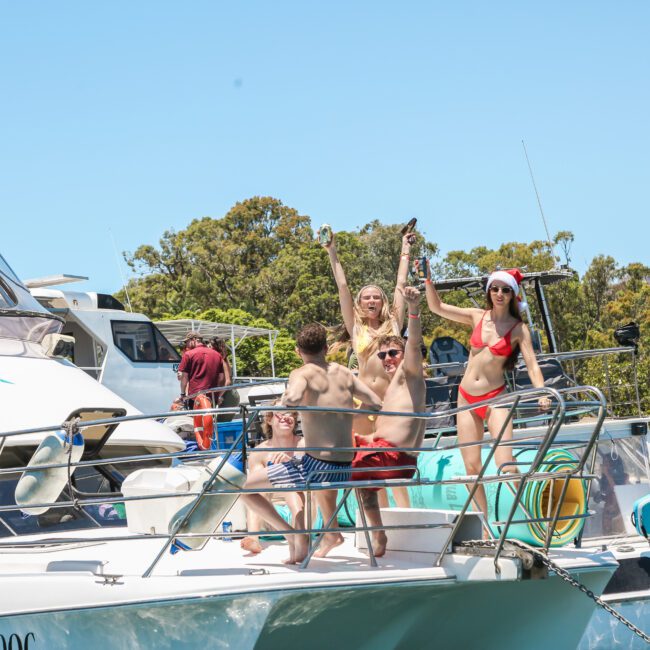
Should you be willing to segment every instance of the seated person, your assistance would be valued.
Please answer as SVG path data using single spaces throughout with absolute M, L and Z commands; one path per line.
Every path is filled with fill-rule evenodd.
M 390 380 L 383 402 L 383 410 L 390 412 L 424 412 L 426 390 L 422 360 L 421 330 L 419 305 L 420 293 L 415 287 L 405 287 L 403 291 L 408 306 L 409 336 L 407 341 L 397 336 L 387 336 L 379 340 L 377 354 Z M 424 435 L 425 421 L 413 417 L 381 416 L 377 418 L 375 433 L 363 436 L 355 435 L 355 446 L 371 448 L 356 452 L 352 465 L 353 469 L 365 468 L 363 472 L 353 472 L 353 480 L 384 480 L 396 478 L 412 478 L 418 465 L 415 450 L 421 446 Z M 382 523 L 378 497 L 379 488 L 362 488 L 360 494 L 368 525 L 380 527 Z M 372 534 L 373 553 L 380 558 L 385 552 L 387 539 L 384 530 L 374 530 Z M 404 470 L 371 472 L 367 468 L 386 468 L 409 466 Z M 413 448 L 414 452 L 391 451 L 395 448 Z
M 295 456 L 299 458 L 302 454 L 294 452 L 293 448 L 304 447 L 304 439 L 296 434 L 297 420 L 298 416 L 297 412 L 283 411 L 269 412 L 262 413 L 262 431 L 266 440 L 257 446 L 256 449 L 271 448 L 287 448 L 287 452 L 252 452 L 249 457 L 249 472 L 275 464 L 287 461 Z M 297 517 L 303 512 L 303 500 L 297 492 L 287 492 L 276 495 L 277 499 L 271 499 L 272 493 L 264 496 L 270 500 L 281 503 L 285 502 L 291 513 L 291 525 L 295 526 Z M 247 530 L 259 531 L 265 528 L 265 521 L 254 511 L 247 509 Z M 241 547 L 252 553 L 258 553 L 262 551 L 262 546 L 257 536 L 246 536 L 241 541 Z M 280 400 L 276 400 L 273 404 L 278 404 Z

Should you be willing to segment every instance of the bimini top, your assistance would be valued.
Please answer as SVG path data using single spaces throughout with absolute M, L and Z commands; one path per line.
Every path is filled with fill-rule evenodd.
M 274 346 L 279 330 L 242 325 L 218 323 L 209 321 L 194 319 L 177 319 L 179 320 L 156 321 L 155 324 L 169 342 L 176 346 L 182 342 L 188 332 L 196 332 L 206 339 L 217 337 L 224 339 L 232 355 L 233 374 L 237 377 L 237 370 L 236 349 L 243 340 L 250 337 L 263 337 L 268 338 L 270 349 L 270 357 L 272 373 L 275 377 L 274 354 Z
M 2 256 L 0 256 L 0 338 L 7 338 L 40 343 L 46 335 L 59 333 L 64 324 L 63 319 L 50 313 L 36 301 Z
M 522 285 L 532 285 L 539 284 L 544 286 L 567 280 L 573 278 L 575 274 L 570 268 L 561 268 L 545 271 L 523 273 Z M 437 290 L 442 291 L 449 291 L 461 289 L 468 290 L 484 289 L 486 285 L 489 274 L 485 275 L 435 280 L 434 284 Z

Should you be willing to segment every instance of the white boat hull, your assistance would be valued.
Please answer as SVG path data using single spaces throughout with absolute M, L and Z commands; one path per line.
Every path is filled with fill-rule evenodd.
M 594 602 L 553 574 L 545 579 L 520 579 L 519 559 L 501 558 L 502 576 L 495 576 L 492 558 L 450 554 L 440 567 L 406 555 L 383 558 L 378 569 L 368 567 L 362 554 L 347 551 L 328 560 L 314 560 L 306 570 L 281 565 L 287 547 L 271 545 L 261 556 L 243 557 L 237 543 L 214 542 L 202 552 L 164 558 L 151 578 L 143 578 L 132 569 L 138 557 L 94 567 L 80 558 L 99 552 L 109 558 L 111 543 L 41 554 L 45 569 L 14 564 L 14 575 L 3 575 L 4 615 L 0 617 L 0 634 L 7 640 L 13 635 L 30 648 L 185 648 L 236 648 L 261 650 L 277 648 L 344 649 L 486 648 L 521 647 L 530 650 L 552 647 L 575 649 L 594 610 Z M 572 561 L 579 581 L 600 594 L 616 566 L 611 560 L 586 562 L 577 556 Z M 126 573 L 112 578 L 110 572 L 121 563 Z M 206 553 L 217 561 L 206 566 Z M 160 548 L 159 540 L 145 546 Z

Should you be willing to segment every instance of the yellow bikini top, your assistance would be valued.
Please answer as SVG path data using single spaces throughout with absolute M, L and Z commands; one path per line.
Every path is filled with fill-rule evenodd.
M 357 356 L 361 355 L 368 346 L 372 343 L 373 339 L 372 335 L 370 334 L 369 329 L 367 325 L 359 325 L 356 332 L 355 343 L 356 352 Z
M 365 324 L 357 325 L 355 330 L 354 351 L 359 359 L 364 353 L 379 337 L 377 333 L 373 331 Z M 397 326 L 393 319 L 391 319 L 391 334 L 399 334 Z

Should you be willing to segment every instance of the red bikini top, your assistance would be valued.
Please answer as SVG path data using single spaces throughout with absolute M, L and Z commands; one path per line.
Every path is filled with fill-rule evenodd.
M 476 348 L 482 348 L 487 347 L 493 355 L 508 357 L 513 351 L 511 343 L 511 333 L 519 323 L 515 323 L 511 329 L 493 345 L 489 346 L 483 342 L 482 331 L 482 324 L 486 311 L 479 322 L 473 330 L 470 340 L 471 347 Z

